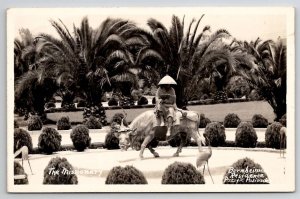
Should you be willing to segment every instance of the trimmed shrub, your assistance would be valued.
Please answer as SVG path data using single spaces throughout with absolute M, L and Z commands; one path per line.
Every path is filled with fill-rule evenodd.
M 207 118 L 206 118 L 204 114 L 200 114 L 200 121 L 199 128 L 204 128 L 208 125 L 207 124 L 211 123 L 211 120 Z
M 235 142 L 236 146 L 241 147 L 249 148 L 251 147 L 255 147 L 257 142 L 257 138 L 258 138 L 255 130 L 250 122 L 241 122 L 237 128 L 235 136 Z
M 207 125 L 205 129 L 204 135 L 206 142 L 207 144 L 208 142 L 211 146 L 215 147 L 224 145 L 226 138 L 225 129 L 223 125 L 221 123 L 217 122 L 213 122 L 208 124 Z
M 119 166 L 113 167 L 108 174 L 107 178 L 106 179 L 105 184 L 148 184 L 148 183 L 143 173 L 134 167 L 132 166 L 128 166 L 128 165 L 124 167 Z
M 28 130 L 30 131 L 37 130 L 41 130 L 43 125 L 42 122 L 42 121 L 39 116 L 35 115 L 34 115 L 30 117 L 28 121 Z
M 90 146 L 91 140 L 90 136 L 89 135 L 89 130 L 86 126 L 82 125 L 77 125 L 72 131 L 70 135 L 70 137 L 76 150 L 79 151 L 84 151 L 85 149 L 86 148 Z
M 108 102 L 108 105 L 111 106 L 118 106 L 118 102 L 115 98 L 111 98 Z
M 113 132 L 110 132 L 106 134 L 104 144 L 104 148 L 105 148 L 109 150 L 120 149 L 119 144 L 119 139 L 115 136 Z
M 267 129 L 265 133 L 265 139 L 266 147 L 274 148 L 279 149 L 280 149 L 280 130 L 283 126 L 282 124 L 278 122 L 275 122 L 273 123 L 267 127 Z
M 27 131 L 23 129 L 15 128 L 14 131 L 14 152 L 15 152 L 19 149 L 24 146 L 27 146 L 29 151 L 30 152 L 31 152 L 33 147 L 32 140 L 32 139 L 30 135 Z
M 237 114 L 233 113 L 229 113 L 231 114 L 227 114 L 224 119 L 224 124 L 223 122 L 224 127 L 229 128 L 236 128 L 239 124 L 241 121 Z
M 77 103 L 77 107 L 86 107 L 87 105 L 86 101 L 82 99 L 79 99 Z
M 74 173 L 74 169 L 72 165 L 68 162 L 66 158 L 56 157 L 50 160 L 47 166 L 44 170 L 44 175 L 43 184 L 78 184 L 78 180 L 76 174 Z
M 226 102 L 228 100 L 228 96 L 227 96 L 226 92 L 222 91 L 217 91 L 214 96 L 213 99 L 215 102 Z
M 287 119 L 286 114 L 284 114 L 279 121 L 282 125 L 286 127 L 286 121 Z
M 163 174 L 161 183 L 164 184 L 205 184 L 205 181 L 203 176 L 202 175 L 192 164 L 188 163 L 178 162 L 174 162 L 174 163 L 168 166 L 165 170 Z
M 15 119 L 14 121 L 14 128 L 19 128 L 19 125 L 17 121 Z
M 69 117 L 64 117 L 64 116 L 60 118 L 57 122 L 57 129 L 60 130 L 69 130 L 71 128 L 71 124 L 69 120 Z
M 266 128 L 268 125 L 268 120 L 260 114 L 256 114 L 254 115 L 253 115 L 252 119 L 252 123 L 254 128 Z
M 127 122 L 125 118 L 124 120 L 125 117 L 123 113 L 117 113 L 112 117 L 111 122 L 111 124 L 115 122 L 116 123 L 120 125 L 121 125 L 122 120 L 123 118 L 123 124 L 126 126 L 128 126 L 128 122 Z
M 137 105 L 147 105 L 148 103 L 148 99 L 145 97 L 143 96 L 138 99 Z
M 93 116 L 90 116 L 89 118 L 84 121 L 84 125 L 86 125 L 88 129 L 101 129 L 102 127 L 102 125 L 99 119 Z
M 26 173 L 25 172 L 23 167 L 18 162 L 14 161 L 14 173 L 15 177 L 17 175 L 25 175 L 25 178 L 23 179 L 14 179 L 14 184 L 17 185 L 24 184 L 28 184 L 28 178 Z
M 191 137 L 187 136 L 187 134 L 185 133 L 181 133 L 183 134 L 178 134 L 175 136 L 170 140 L 169 141 L 170 146 L 173 147 L 178 147 L 180 145 L 181 141 L 181 139 L 186 140 L 186 144 L 185 142 L 184 147 L 189 146 L 191 141 Z
M 234 163 L 226 172 L 223 178 L 223 183 L 226 184 L 269 184 L 269 180 L 267 175 L 263 170 L 263 169 L 260 164 L 255 163 L 254 161 L 246 157 L 246 158 L 241 159 Z M 248 177 L 239 177 L 244 174 L 248 174 L 249 177 L 250 175 L 249 174 L 253 174 L 254 178 Z M 239 175 L 234 175 L 234 174 L 238 174 Z
M 54 152 L 58 151 L 61 145 L 61 140 L 62 138 L 58 131 L 53 128 L 49 127 L 47 127 L 43 129 L 38 139 L 38 147 L 40 151 L 45 153 L 47 154 L 51 154 Z
M 156 98 L 154 96 L 152 99 L 152 104 L 156 104 Z
M 56 106 L 54 102 L 49 102 L 45 104 L 45 108 L 47 109 L 56 108 Z

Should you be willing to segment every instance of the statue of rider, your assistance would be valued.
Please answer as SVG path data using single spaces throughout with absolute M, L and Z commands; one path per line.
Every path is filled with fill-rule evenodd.
M 176 110 L 178 109 L 176 103 L 176 96 L 174 88 L 171 86 L 177 85 L 176 81 L 171 77 L 167 74 L 166 76 L 162 78 L 158 84 L 158 88 L 156 94 L 156 114 L 157 126 L 164 126 L 166 120 L 166 126 L 168 127 L 167 132 L 167 136 L 168 138 L 171 134 L 171 128 L 175 119 Z

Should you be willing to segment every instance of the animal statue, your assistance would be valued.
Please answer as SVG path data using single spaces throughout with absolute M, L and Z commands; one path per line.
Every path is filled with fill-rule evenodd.
M 119 145 L 121 149 L 126 150 L 130 147 L 134 139 L 138 136 L 143 136 L 144 138 L 140 151 L 139 156 L 142 160 L 145 148 L 147 147 L 154 156 L 155 157 L 159 157 L 159 155 L 149 144 L 155 137 L 158 138 L 159 136 L 157 132 L 164 131 L 166 136 L 167 127 L 163 126 L 155 126 L 156 122 L 156 116 L 153 110 L 148 111 L 144 112 L 137 116 L 131 123 L 128 127 L 124 127 L 122 121 L 120 129 L 115 135 L 119 140 Z M 201 138 L 198 129 L 200 118 L 199 114 L 193 111 L 185 111 L 185 115 L 178 111 L 176 114 L 176 118 L 175 124 L 172 128 L 172 133 L 169 139 L 171 139 L 179 133 L 185 133 L 196 141 L 198 146 L 198 150 L 201 151 Z M 173 155 L 175 157 L 179 156 L 179 154 L 182 150 L 182 148 L 187 140 L 182 138 L 185 136 L 181 136 L 181 142 L 177 150 Z
M 282 152 L 282 157 L 284 157 L 284 152 L 286 145 L 286 137 L 287 139 L 286 134 L 286 127 L 282 127 L 280 130 L 280 156 L 281 158 L 281 154 Z
M 28 147 L 26 146 L 22 146 L 21 148 L 14 153 L 14 158 L 15 158 L 20 154 L 21 154 L 22 162 L 22 168 L 23 166 L 23 160 L 27 160 L 32 174 L 33 174 L 29 160 L 29 156 L 28 153 L 29 155 Z
M 202 151 L 201 151 L 197 157 L 196 162 L 196 167 L 199 168 L 202 166 L 203 166 L 203 175 L 204 177 L 205 168 L 205 164 L 207 164 L 207 169 L 211 178 L 211 179 L 214 185 L 214 182 L 209 169 L 208 160 L 211 158 L 212 154 L 212 150 L 210 144 L 208 146 L 208 150 Z

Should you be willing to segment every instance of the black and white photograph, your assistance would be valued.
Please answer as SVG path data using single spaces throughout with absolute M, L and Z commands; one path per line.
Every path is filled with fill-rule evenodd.
M 100 8 L 12 8 L 7 11 L 7 192 L 293 192 L 295 188 L 295 60 L 294 8 L 289 7 L 112 7 Z

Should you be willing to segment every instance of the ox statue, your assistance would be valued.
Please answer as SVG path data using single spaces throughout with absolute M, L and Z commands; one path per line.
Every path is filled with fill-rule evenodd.
M 179 112 L 176 113 L 176 120 L 172 128 L 170 137 L 166 138 L 167 126 L 156 126 L 156 116 L 153 110 L 149 110 L 137 116 L 131 123 L 128 127 L 121 126 L 118 132 L 114 133 L 119 140 L 119 145 L 122 150 L 127 150 L 131 145 L 135 137 L 141 136 L 144 137 L 143 143 L 142 143 L 139 156 L 142 160 L 145 148 L 147 147 L 154 156 L 155 157 L 159 157 L 159 155 L 152 147 L 150 143 L 154 138 L 158 138 L 160 140 L 170 140 L 175 136 L 180 133 L 181 141 L 179 146 L 177 150 L 173 156 L 177 157 L 182 150 L 182 148 L 185 144 L 186 140 L 186 136 L 190 136 L 192 138 L 196 141 L 198 146 L 198 150 L 201 151 L 201 142 L 205 143 L 204 139 L 201 139 L 198 129 L 200 118 L 199 114 L 193 111 L 184 111 L 183 113 Z

